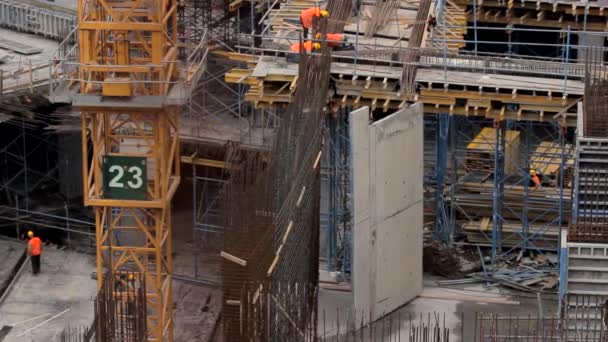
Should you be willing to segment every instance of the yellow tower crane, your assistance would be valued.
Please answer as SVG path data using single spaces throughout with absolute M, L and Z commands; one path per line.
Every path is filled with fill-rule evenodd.
M 51 99 L 55 102 L 70 102 L 81 114 L 84 204 L 95 208 L 98 284 L 100 288 L 108 271 L 117 280 L 127 272 L 140 272 L 146 279 L 147 329 L 148 341 L 173 341 L 172 290 L 171 279 L 172 267 L 171 200 L 180 182 L 179 130 L 179 112 L 202 71 L 206 55 L 204 39 L 187 53 L 185 60 L 178 60 L 178 43 L 177 0 L 78 0 L 78 24 L 74 31 L 65 39 L 52 63 Z

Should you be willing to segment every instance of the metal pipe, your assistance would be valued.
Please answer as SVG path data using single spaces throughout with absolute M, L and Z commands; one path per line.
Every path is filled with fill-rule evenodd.
M 19 222 L 46 227 L 51 228 L 57 229 L 65 231 L 69 231 L 75 233 L 91 236 L 96 236 L 94 235 L 96 234 L 87 232 L 79 231 L 62 227 L 55 226 L 48 224 L 38 222 L 34 222 L 25 220 L 19 220 Z M 15 220 L 12 217 L 0 216 L 0 218 L 8 220 Z
M 198 274 L 198 255 L 196 227 L 197 221 L 197 209 L 196 211 L 197 203 L 197 198 L 196 194 L 197 190 L 197 178 L 196 171 L 197 165 L 193 163 L 192 166 L 192 181 L 193 183 L 192 188 L 192 192 L 193 220 L 192 241 L 194 272 L 194 277 L 197 278 Z
M 570 25 L 568 26 L 567 39 L 565 53 L 565 63 L 564 82 L 564 92 L 565 92 L 567 88 L 567 84 L 569 65 L 569 61 L 570 41 L 571 36 L 570 31 Z
M 32 211 L 23 209 L 13 208 L 8 206 L 2 205 L 0 205 L 0 209 L 11 210 L 15 210 L 19 212 L 24 212 L 30 214 L 38 215 L 53 218 L 60 220 L 64 220 L 67 218 L 63 217 L 49 214 L 41 212 Z M 95 223 L 93 222 L 79 220 L 77 219 L 69 218 L 70 221 L 84 224 L 86 225 L 95 226 Z
M 475 40 L 474 47 L 474 54 L 477 55 L 478 47 L 477 22 L 477 0 L 473 0 L 473 13 L 474 33 L 474 42 Z

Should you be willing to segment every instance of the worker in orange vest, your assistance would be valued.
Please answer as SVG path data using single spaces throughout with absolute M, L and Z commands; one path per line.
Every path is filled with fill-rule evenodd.
M 536 172 L 536 170 L 531 169 L 530 172 L 530 176 L 533 183 L 534 189 L 537 189 L 541 187 L 541 182 Z
M 352 44 L 349 44 L 346 36 L 340 33 L 326 33 L 325 37 L 327 41 L 327 46 L 333 48 L 337 50 L 345 50 L 353 48 Z M 319 32 L 315 35 L 315 39 L 320 40 L 322 36 Z
M 314 50 L 320 50 L 321 46 L 320 43 L 314 43 L 311 41 L 307 41 L 303 43 L 297 43 L 293 44 L 290 46 L 290 50 L 295 53 L 299 53 L 300 52 L 302 47 L 308 52 L 312 52 Z
M 31 260 L 33 274 L 39 274 L 40 270 L 42 247 L 42 242 L 40 238 L 36 237 L 32 231 L 28 231 L 27 235 L 29 239 L 27 248 L 28 254 Z
M 313 25 L 313 19 L 321 17 L 329 17 L 329 12 L 325 10 L 321 10 L 320 8 L 316 7 L 311 7 L 300 12 L 300 21 L 302 26 L 304 30 L 304 38 L 308 38 L 308 31 Z
M 290 62 L 298 63 L 300 59 L 300 55 L 299 55 L 302 48 L 308 53 L 322 49 L 321 48 L 321 44 L 319 43 L 314 43 L 311 41 L 307 41 L 303 43 L 297 43 L 290 45 L 290 49 L 292 53 L 287 55 L 287 61 Z

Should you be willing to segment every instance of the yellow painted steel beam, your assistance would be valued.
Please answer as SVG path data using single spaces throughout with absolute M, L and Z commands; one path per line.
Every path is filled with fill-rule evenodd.
M 144 31 L 163 32 L 163 26 L 159 23 L 146 23 L 124 22 L 113 22 L 91 21 L 86 21 L 78 23 L 78 27 L 80 31 L 87 30 L 96 32 L 108 30 L 109 31 Z
M 216 168 L 227 169 L 233 169 L 233 166 L 223 161 L 214 160 L 210 159 L 196 157 L 190 156 L 181 156 L 181 162 L 184 163 L 210 167 Z

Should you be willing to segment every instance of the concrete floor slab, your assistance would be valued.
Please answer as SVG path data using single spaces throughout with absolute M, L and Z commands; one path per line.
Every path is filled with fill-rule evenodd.
M 54 341 L 64 328 L 68 326 L 76 327 L 89 326 L 93 320 L 94 314 L 93 303 L 96 293 L 96 281 L 91 278 L 91 273 L 94 269 L 94 256 L 67 251 L 61 251 L 54 248 L 47 248 L 43 253 L 42 259 L 41 274 L 34 276 L 31 272 L 30 265 L 27 265 L 0 307 L 0 326 L 14 326 L 3 342 Z M 36 326 L 64 311 L 64 313 L 40 326 Z M 47 315 L 36 319 L 32 319 L 42 315 Z
M 506 317 L 510 316 L 523 318 L 533 316 L 555 317 L 557 313 L 557 295 L 543 295 L 540 304 L 534 294 L 510 290 L 493 286 L 488 288 L 484 283 L 476 284 L 470 284 L 446 287 L 438 287 L 436 281 L 443 279 L 438 277 L 425 274 L 423 294 L 392 312 L 387 312 L 385 316 L 374 323 L 374 331 L 380 331 L 383 325 L 387 332 L 384 341 L 395 340 L 407 340 L 407 333 L 410 327 L 410 316 L 413 325 L 417 325 L 421 314 L 425 317 L 429 314 L 438 314 L 441 320 L 450 331 L 450 341 L 460 342 L 473 341 L 475 334 L 475 314 L 480 313 L 491 313 Z M 325 341 L 332 342 L 336 341 L 335 335 L 339 332 L 343 334 L 347 325 L 352 326 L 353 314 L 353 292 L 337 291 L 319 289 L 319 310 L 318 331 Z M 360 311 L 356 317 L 356 325 L 360 327 Z M 388 332 L 388 326 L 392 326 L 392 332 Z M 366 342 L 368 332 L 366 329 Z
M 174 323 L 174 342 L 210 341 L 216 331 L 216 326 L 221 308 L 221 290 L 217 287 L 202 286 L 191 282 L 173 279 Z M 192 237 L 192 226 L 191 205 L 188 201 L 191 197 L 191 184 L 187 183 L 176 196 L 173 217 L 173 274 L 191 279 L 202 279 L 219 281 L 219 261 L 218 254 L 198 243 L 194 247 Z M 198 274 L 195 274 L 195 263 L 198 264 Z M 197 254 L 194 248 L 199 249 Z

